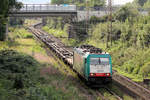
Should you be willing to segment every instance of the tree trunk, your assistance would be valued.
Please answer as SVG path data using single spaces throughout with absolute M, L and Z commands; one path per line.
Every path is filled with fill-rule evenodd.
M 4 41 L 6 38 L 6 25 L 0 22 L 1 23 L 0 26 L 0 41 Z

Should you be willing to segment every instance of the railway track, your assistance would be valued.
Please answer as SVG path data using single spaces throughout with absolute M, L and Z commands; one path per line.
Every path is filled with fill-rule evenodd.
M 35 27 L 30 27 L 29 30 L 39 39 L 45 44 L 60 58 L 67 64 L 71 67 L 73 66 L 73 53 L 65 48 L 65 46 L 60 42 L 55 39 L 57 38 L 55 38 L 49 34 L 46 33 L 38 29 L 33 28 Z M 139 98 L 143 100 L 150 100 L 150 91 L 147 89 L 141 86 L 125 77 L 113 71 L 113 81 L 117 82 L 120 85 L 125 88 L 129 91 L 133 93 L 134 96 Z M 118 98 L 116 99 L 118 100 L 122 100 L 122 99 L 112 92 L 110 93 Z M 102 95 L 100 94 L 99 94 L 100 96 Z M 105 99 L 104 99 L 102 100 L 107 100 Z M 104 98 L 103 96 L 102 98 Z
M 117 100 L 124 100 L 122 98 L 118 96 L 118 95 L 109 89 L 110 88 L 105 87 L 106 91 L 108 91 L 111 95 L 115 96 Z
M 129 90 L 130 92 L 135 93 L 133 95 L 136 99 L 149 100 L 150 100 L 150 90 L 147 89 L 134 82 L 129 79 L 128 78 L 116 73 L 114 73 L 112 77 L 114 78 L 112 79 L 121 85 L 125 88 Z M 136 97 L 137 96 L 139 97 Z
M 67 61 L 69 61 L 69 59 L 67 61 L 64 59 L 65 58 L 65 56 L 67 56 L 67 58 L 69 58 L 73 56 L 73 54 L 70 52 L 70 55 L 66 55 L 66 53 L 63 55 L 62 54 L 58 54 L 58 53 L 61 53 L 59 50 L 61 50 L 63 54 L 64 53 L 64 49 L 58 46 L 59 43 L 56 43 L 53 41 L 53 38 L 51 37 L 51 40 L 47 39 L 47 35 L 41 31 L 39 30 L 37 30 L 33 28 L 30 28 L 30 30 L 36 37 L 38 40 L 40 40 L 45 43 L 46 45 L 48 45 L 49 48 L 50 48 L 52 51 L 56 53 L 56 56 L 58 56 L 58 57 L 63 57 L 61 58 L 63 61 L 66 61 L 65 63 L 69 64 L 69 65 L 72 65 L 72 61 L 70 61 L 70 63 L 67 63 Z M 109 100 L 104 97 L 97 89 L 95 92 L 98 97 L 100 97 L 102 100 Z M 45 40 L 48 40 L 48 42 L 50 42 L 50 43 L 48 43 L 48 44 L 45 42 Z M 45 37 L 42 38 L 40 38 L 41 36 L 45 35 Z M 85 88 L 89 89 L 89 87 L 85 86 Z M 58 60 L 55 58 L 55 56 L 53 56 L 55 60 Z M 52 47 L 49 47 L 49 46 L 52 46 Z M 72 68 L 72 66 L 70 66 Z M 48 35 L 51 36 L 51 35 Z M 55 43 L 55 46 L 54 43 Z M 42 39 L 44 39 L 42 40 Z M 53 47 L 55 47 L 53 48 Z M 50 43 L 51 43 L 51 44 Z M 56 50 L 56 51 L 55 50 Z M 67 50 L 68 51 L 68 50 Z M 72 59 L 72 58 L 71 58 Z M 59 63 L 60 64 L 60 63 Z M 64 69 L 65 70 L 65 69 Z M 93 93 L 92 94 L 93 94 Z
M 102 100 L 109 100 L 107 98 L 102 95 L 99 91 L 96 91 L 96 94 L 100 97 L 101 97 Z

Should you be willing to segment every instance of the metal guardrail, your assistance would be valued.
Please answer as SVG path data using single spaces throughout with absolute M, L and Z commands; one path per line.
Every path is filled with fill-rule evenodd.
M 11 10 L 11 12 L 76 12 L 77 10 L 77 9 L 76 5 L 57 5 L 43 4 L 24 4 L 22 8 L 20 10 L 14 9 Z

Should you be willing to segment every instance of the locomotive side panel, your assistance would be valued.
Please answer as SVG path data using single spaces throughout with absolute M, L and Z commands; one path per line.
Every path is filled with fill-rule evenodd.
M 79 54 L 76 52 L 74 52 L 73 65 L 73 69 L 75 69 L 80 75 L 84 77 L 84 57 Z

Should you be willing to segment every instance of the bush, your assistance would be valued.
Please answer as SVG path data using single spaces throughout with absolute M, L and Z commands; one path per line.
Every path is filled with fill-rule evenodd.
M 15 39 L 16 38 L 33 38 L 33 37 L 32 33 L 31 33 L 26 30 L 22 28 L 20 29 L 16 28 L 15 30 L 10 29 L 11 33 L 12 32 L 14 33 L 9 36 L 10 37 Z
M 6 83 L 12 83 L 7 87 L 18 89 L 20 89 L 31 86 L 34 86 L 36 82 L 38 79 L 38 69 L 40 64 L 30 56 L 29 56 L 25 54 L 19 53 L 15 51 L 11 50 L 4 50 L 0 51 L 0 79 L 3 79 L 9 81 Z M 4 83 L 3 85 L 5 85 Z
M 106 15 L 102 17 L 100 17 L 92 16 L 90 19 L 90 23 L 96 24 L 100 22 L 103 22 L 101 23 L 106 22 L 107 22 L 108 18 L 108 16 Z
M 124 22 L 125 22 L 126 19 L 131 17 L 132 18 L 136 17 L 137 15 L 138 17 L 138 13 L 137 9 L 126 6 L 125 6 L 121 8 L 120 8 L 115 15 L 117 20 Z
M 143 77 L 148 77 L 148 76 L 150 72 L 150 62 L 146 63 L 141 69 L 141 74 L 142 72 Z

